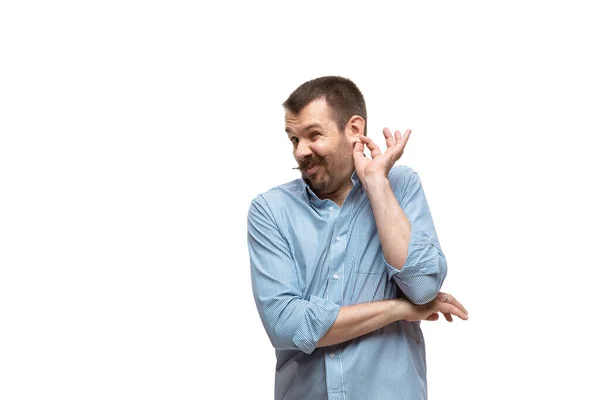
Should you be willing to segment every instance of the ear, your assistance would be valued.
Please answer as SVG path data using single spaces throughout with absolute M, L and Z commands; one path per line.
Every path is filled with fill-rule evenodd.
M 357 140 L 360 135 L 364 135 L 365 125 L 365 120 L 361 116 L 355 115 L 349 119 L 345 130 L 347 135 L 351 138 Z

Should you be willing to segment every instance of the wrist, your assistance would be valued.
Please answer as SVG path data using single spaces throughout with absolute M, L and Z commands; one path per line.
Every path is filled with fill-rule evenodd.
M 373 194 L 382 193 L 381 192 L 390 188 L 390 183 L 386 176 L 380 175 L 372 175 L 370 176 L 365 176 L 364 178 L 363 185 L 365 190 L 369 195 Z
M 394 321 L 398 321 L 407 319 L 408 313 L 408 305 L 406 300 L 398 299 L 393 299 L 392 302 L 393 302 L 392 313 Z

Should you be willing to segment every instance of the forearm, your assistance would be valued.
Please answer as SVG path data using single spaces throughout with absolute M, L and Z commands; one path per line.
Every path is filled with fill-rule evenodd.
M 321 347 L 338 344 L 366 334 L 381 328 L 395 321 L 402 319 L 402 300 L 396 299 L 364 303 L 341 307 L 333 325 L 324 337 L 318 342 L 317 347 Z
M 378 178 L 365 178 L 365 187 L 373 212 L 384 256 L 387 261 L 397 269 L 401 269 L 405 264 L 407 258 L 411 232 L 411 225 L 409 220 L 400 206 L 392 190 L 390 183 L 387 178 L 376 177 Z
M 438 319 L 438 313 L 443 313 L 448 321 L 452 322 L 452 315 L 457 316 L 464 320 L 468 319 L 467 310 L 451 295 L 444 293 L 440 293 L 432 301 L 424 305 L 415 305 L 408 301 L 401 299 L 393 299 L 341 307 L 336 320 L 326 335 L 318 342 L 317 347 L 321 347 L 338 344 L 366 334 L 381 328 L 393 322 L 401 320 L 408 321 L 414 321 L 427 320 L 434 321 Z

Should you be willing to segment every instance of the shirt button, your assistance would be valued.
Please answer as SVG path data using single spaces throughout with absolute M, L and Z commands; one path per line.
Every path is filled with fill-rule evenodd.
M 332 359 L 335 355 L 334 353 L 330 353 L 329 355 Z
M 334 274 L 333 277 L 336 281 L 339 277 L 338 274 Z
M 336 239 L 336 241 L 340 241 L 341 237 L 339 236 L 337 236 Z

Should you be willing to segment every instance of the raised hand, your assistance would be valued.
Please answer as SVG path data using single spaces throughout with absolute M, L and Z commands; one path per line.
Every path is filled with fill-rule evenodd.
M 354 163 L 357 174 L 361 182 L 365 183 L 365 179 L 374 178 L 386 178 L 391 168 L 401 157 L 411 133 L 410 129 L 406 130 L 403 136 L 398 129 L 393 135 L 387 127 L 383 129 L 383 133 L 386 140 L 386 146 L 387 148 L 383 154 L 379 148 L 372 139 L 361 135 L 359 142 L 355 142 L 353 152 Z M 371 158 L 364 156 L 364 150 L 365 144 L 370 152 Z

